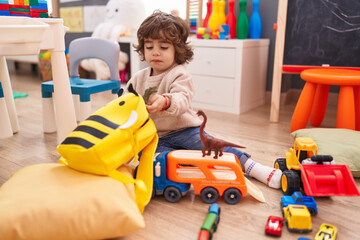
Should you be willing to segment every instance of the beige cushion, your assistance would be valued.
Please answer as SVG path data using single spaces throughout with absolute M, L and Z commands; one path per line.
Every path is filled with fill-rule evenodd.
M 73 170 L 66 166 L 55 163 L 28 166 L 19 170 L 0 188 L 0 233 L 1 239 L 41 239 L 52 240 L 59 239 L 63 240 L 80 239 L 99 239 L 112 238 L 129 234 L 145 226 L 143 218 L 135 202 L 134 186 L 130 184 L 125 185 L 111 178 L 83 173 Z M 131 175 L 130 167 L 122 166 L 119 171 Z
M 318 154 L 325 155 L 332 155 L 337 165 L 338 164 L 344 164 L 348 165 L 354 177 L 360 177 L 360 131 L 356 131 L 347 129 L 333 128 L 311 128 L 307 129 L 302 129 L 295 131 L 291 134 L 294 138 L 299 137 L 310 137 L 316 142 L 318 150 Z

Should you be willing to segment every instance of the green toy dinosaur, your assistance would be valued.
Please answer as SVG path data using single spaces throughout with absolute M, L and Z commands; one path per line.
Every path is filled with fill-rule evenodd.
M 145 104 L 149 104 L 148 103 L 149 98 L 152 94 L 157 92 L 157 87 L 155 86 L 151 87 L 150 87 L 146 89 L 144 94 L 143 97 L 143 98 L 145 102 Z

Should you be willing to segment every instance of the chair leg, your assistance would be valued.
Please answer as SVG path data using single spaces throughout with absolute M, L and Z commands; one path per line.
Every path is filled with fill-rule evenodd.
M 43 117 L 43 131 L 46 133 L 50 133 L 55 132 L 57 131 L 57 127 L 54 108 L 53 102 L 53 98 L 42 98 Z
M 3 91 L 6 104 L 9 118 L 11 123 L 13 133 L 17 133 L 19 130 L 19 126 L 17 114 L 14 100 L 13 95 L 10 79 L 7 66 L 6 60 L 4 56 L 0 56 L 0 80 L 2 84 Z
M 10 137 L 14 134 L 13 133 L 9 116 L 4 98 L 0 98 L 0 139 Z
M 75 111 L 76 117 L 77 122 L 80 122 L 80 99 L 79 95 L 72 95 L 74 104 Z
M 360 131 L 360 86 L 355 86 L 354 89 L 355 108 L 355 129 L 358 131 Z
M 81 102 L 80 100 L 80 105 L 79 110 L 80 108 L 79 121 L 81 122 L 83 121 L 90 116 L 92 112 L 91 103 L 90 101 L 85 102 Z
M 354 94 L 354 90 L 352 86 L 341 86 L 340 89 L 338 101 L 337 118 L 336 127 L 339 128 L 343 128 L 355 130 L 355 109 Z
M 296 131 L 296 130 L 305 128 L 307 124 L 310 114 L 316 88 L 316 84 L 307 81 L 302 91 L 297 103 L 292 117 L 291 124 L 291 132 Z
M 114 100 L 118 98 L 117 92 L 116 94 L 112 94 L 111 97 L 112 95 L 112 100 Z
M 320 126 L 325 116 L 327 106 L 329 91 L 329 85 L 318 84 L 316 89 L 314 101 L 312 105 L 312 107 L 310 117 L 310 121 L 311 125 L 316 127 Z

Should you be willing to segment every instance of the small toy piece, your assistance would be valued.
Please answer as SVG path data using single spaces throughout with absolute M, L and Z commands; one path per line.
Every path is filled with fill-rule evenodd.
M 203 157 L 206 155 L 211 155 L 211 151 L 213 150 L 215 154 L 214 158 L 217 159 L 219 155 L 221 157 L 223 154 L 222 149 L 225 147 L 229 147 L 244 148 L 246 147 L 241 146 L 219 139 L 213 137 L 205 134 L 204 132 L 204 128 L 206 124 L 207 120 L 207 118 L 205 114 L 202 110 L 197 111 L 197 115 L 201 116 L 204 118 L 203 122 L 200 127 L 200 131 L 199 132 L 201 141 L 204 146 L 202 150 Z
M 211 39 L 212 37 L 212 32 L 210 28 L 199 27 L 197 30 L 197 38 L 200 39 Z
M 220 40 L 228 40 L 230 39 L 230 35 L 229 30 L 230 32 L 229 27 L 229 25 L 223 24 L 225 25 L 221 25 L 221 29 L 219 37 Z
M 220 220 L 220 208 L 218 204 L 214 203 L 209 207 L 209 213 L 203 223 L 199 234 L 198 240 L 211 240 L 212 238 L 213 233 L 217 230 L 217 225 L 219 224 Z
M 314 198 L 312 197 L 307 196 L 303 196 L 301 192 L 297 191 L 292 194 L 292 196 L 283 196 L 282 195 L 280 204 L 282 209 L 287 206 L 293 204 L 299 205 L 303 205 L 307 207 L 311 215 L 314 216 L 317 214 L 317 205 Z
M 145 102 L 145 104 L 149 104 L 148 103 L 149 98 L 152 94 L 157 92 L 157 87 L 155 86 L 151 87 L 150 87 L 146 89 L 144 93 L 143 98 Z
M 267 235 L 276 236 L 280 237 L 282 232 L 283 218 L 274 216 L 269 216 L 267 222 L 265 229 L 265 232 Z
M 331 196 L 335 195 L 340 196 L 358 196 L 360 195 L 348 165 L 343 165 L 321 164 L 325 161 L 332 161 L 332 156 L 326 155 L 317 155 L 317 147 L 315 141 L 309 137 L 297 137 L 294 142 L 294 147 L 289 149 L 289 150 L 286 154 L 286 158 L 280 158 L 275 161 L 274 166 L 282 171 L 281 182 L 281 189 L 285 195 L 290 195 L 296 191 L 300 191 L 301 183 L 301 179 L 305 194 L 309 196 Z M 319 164 L 313 165 L 302 161 L 310 157 L 312 161 L 315 161 Z
M 289 231 L 302 233 L 311 232 L 312 230 L 311 216 L 306 206 L 300 205 L 289 205 L 289 206 L 283 209 L 284 214 L 284 218 L 285 224 Z
M 318 232 L 317 233 L 314 238 L 314 240 L 335 240 L 337 236 L 337 228 L 334 226 L 330 224 L 323 223 L 320 227 Z

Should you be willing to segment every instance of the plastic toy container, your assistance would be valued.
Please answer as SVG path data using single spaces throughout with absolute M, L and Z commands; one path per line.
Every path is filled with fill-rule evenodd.
M 40 45 L 42 41 L 45 30 L 49 28 L 49 25 L 32 18 L 22 17 L 10 17 L 0 16 L 0 51 L 2 55 L 35 55 L 39 53 L 40 49 Z
M 38 61 L 38 65 L 40 70 L 41 76 L 42 81 L 49 81 L 53 80 L 52 72 L 51 59 L 50 57 L 49 59 L 41 58 L 39 55 Z M 66 55 L 66 60 L 68 72 L 69 72 L 69 55 Z M 40 52 L 42 52 L 41 50 Z
M 304 190 L 306 195 L 319 197 L 322 196 L 330 196 L 334 195 L 341 196 L 360 196 L 353 177 L 348 166 L 349 165 L 310 165 L 300 164 Z

